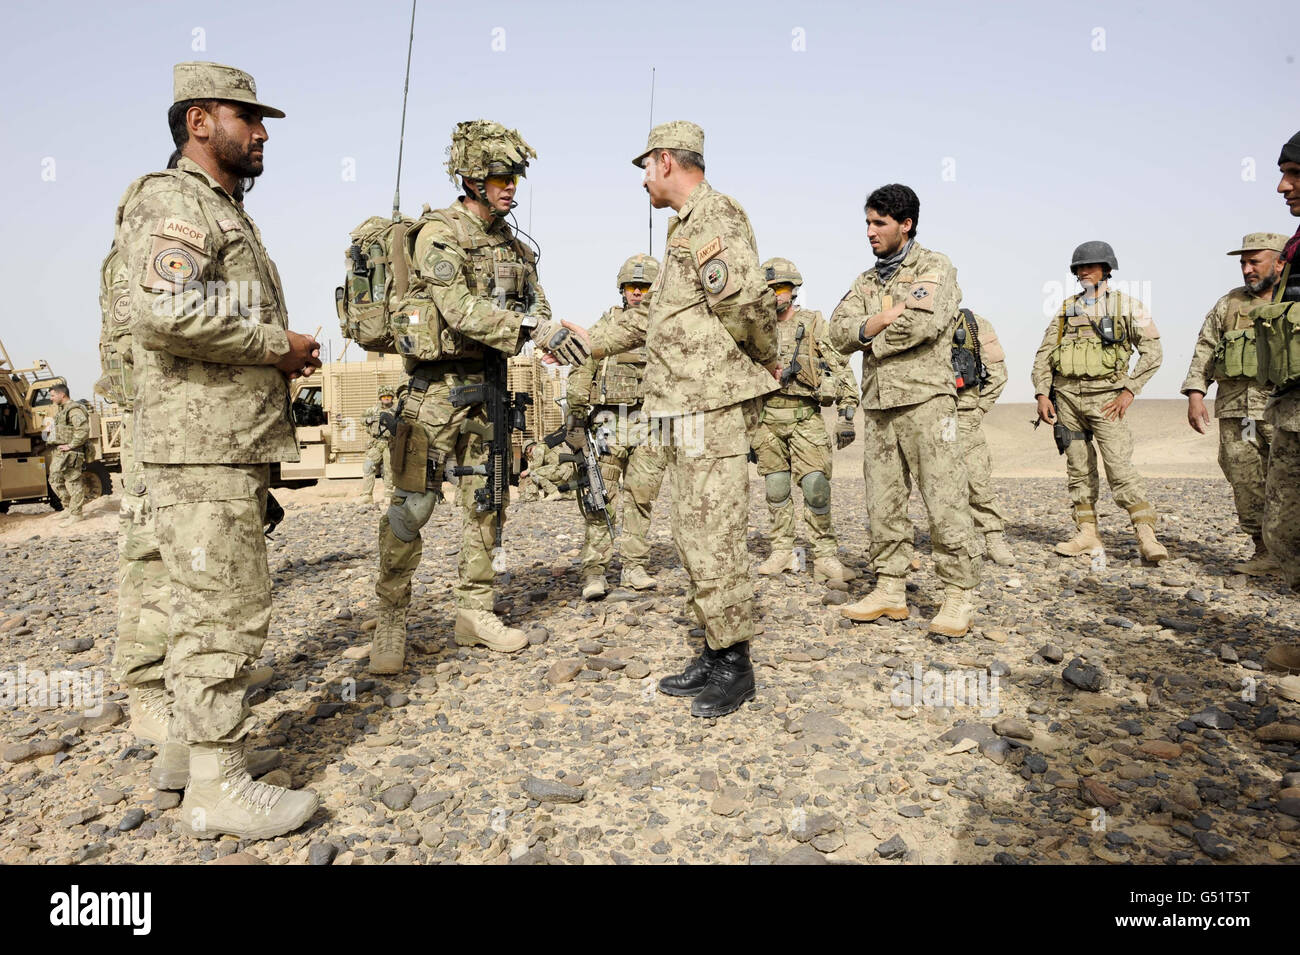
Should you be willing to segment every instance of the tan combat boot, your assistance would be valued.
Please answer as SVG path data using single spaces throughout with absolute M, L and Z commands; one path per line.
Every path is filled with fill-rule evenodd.
M 970 591 L 953 585 L 947 585 L 945 589 L 945 597 L 938 613 L 929 624 L 928 631 L 950 637 L 961 637 L 968 633 L 973 620 L 974 608 Z
M 1251 558 L 1246 561 L 1233 565 L 1232 572 L 1254 576 L 1263 576 L 1281 571 L 1280 565 L 1276 560 L 1267 550 L 1261 538 L 1254 538 L 1254 552 Z
M 603 573 L 596 573 L 587 576 L 584 580 L 584 585 L 581 593 L 582 599 L 590 601 L 600 599 L 607 595 L 607 583 Z
M 992 531 L 985 534 L 986 552 L 987 556 L 995 563 L 1001 566 L 1015 566 L 1015 558 L 1002 532 Z
M 406 633 L 405 612 L 403 608 L 381 607 L 372 642 L 367 672 L 377 675 L 399 674 L 405 666 Z
M 167 738 L 169 725 L 172 715 L 171 707 L 162 681 L 152 681 L 128 689 L 128 703 L 130 714 L 129 730 L 138 740 L 153 745 L 159 745 Z
M 268 839 L 296 830 L 309 820 L 319 805 L 317 794 L 310 790 L 293 790 L 254 781 L 249 774 L 245 756 L 245 745 L 243 740 L 231 744 L 211 743 L 194 744 L 190 749 L 190 776 L 176 825 L 180 832 L 202 839 L 230 834 L 242 839 Z
M 761 575 L 776 575 L 785 572 L 797 572 L 799 568 L 799 560 L 792 550 L 785 550 L 774 550 L 768 558 L 757 566 L 756 572 Z
M 158 755 L 150 762 L 149 784 L 154 790 L 181 791 L 188 785 L 190 775 L 190 748 L 180 740 L 169 738 L 159 747 Z M 274 749 L 260 749 L 247 752 L 247 769 L 250 776 L 255 778 L 265 774 L 278 767 L 282 760 L 281 751 Z
M 482 645 L 498 652 L 513 653 L 523 649 L 528 643 L 525 633 L 520 629 L 506 627 L 493 612 L 462 607 L 458 609 L 454 632 L 456 643 L 462 646 Z
M 656 589 L 658 581 L 648 573 L 643 566 L 639 565 L 625 565 L 621 573 L 620 586 L 640 590 Z
M 865 598 L 855 603 L 841 606 L 841 614 L 849 619 L 860 622 L 873 621 L 883 616 L 895 620 L 903 620 L 909 616 L 909 610 L 906 600 L 906 584 L 904 578 L 880 576 L 877 580 L 875 587 Z
M 1104 550 L 1104 546 L 1097 533 L 1097 526 L 1095 522 L 1087 522 L 1078 524 L 1078 530 L 1075 536 L 1069 540 L 1055 545 L 1055 552 L 1063 556 L 1074 556 L 1087 555 L 1099 550 Z
M 1154 563 L 1158 563 L 1168 558 L 1168 551 L 1157 539 L 1152 525 L 1146 522 L 1134 525 L 1139 547 L 1139 553 L 1143 560 Z
M 847 590 L 847 583 L 858 576 L 856 571 L 846 567 L 839 561 L 838 557 L 832 556 L 815 558 L 813 568 L 815 582 L 825 584 L 834 589 Z
M 261 688 L 269 684 L 274 677 L 274 669 L 270 666 L 254 666 L 248 668 L 248 672 L 246 688 L 246 692 L 251 692 Z

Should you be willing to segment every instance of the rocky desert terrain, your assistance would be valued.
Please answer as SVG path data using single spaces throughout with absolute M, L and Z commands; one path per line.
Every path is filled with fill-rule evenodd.
M 613 591 L 598 604 L 579 599 L 581 523 L 572 501 L 514 506 L 506 531 L 508 571 L 498 578 L 499 611 L 529 634 L 530 647 L 511 658 L 453 644 L 450 592 L 460 534 L 457 511 L 441 505 L 425 530 L 424 562 L 417 573 L 406 671 L 393 678 L 366 674 L 379 508 L 356 505 L 352 481 L 277 493 L 288 515 L 269 545 L 276 607 L 263 659 L 277 675 L 251 699 L 261 723 L 254 745 L 283 753 L 270 781 L 316 789 L 323 805 L 304 830 L 266 843 L 196 842 L 171 832 L 180 793 L 154 793 L 146 780 L 152 752 L 126 733 L 125 697 L 107 675 L 116 625 L 116 498 L 95 500 L 84 523 L 61 529 L 47 507 L 20 507 L 0 519 L 0 675 L 72 669 L 108 698 L 97 716 L 11 692 L 0 711 L 0 862 L 198 863 L 220 859 L 278 864 L 475 863 L 1293 863 L 1300 859 L 1300 707 L 1293 684 L 1263 661 L 1272 646 L 1300 642 L 1300 606 L 1278 577 L 1249 578 L 1230 571 L 1249 551 L 1214 461 L 1215 441 L 1187 429 L 1180 402 L 1139 401 L 1132 413 L 1139 457 L 1172 559 L 1157 568 L 1140 562 L 1126 516 L 1106 496 L 1099 513 L 1106 558 L 1061 559 L 1051 546 L 1072 533 L 1063 470 L 1046 429 L 1029 430 L 1029 405 L 1000 406 L 987 422 L 1017 567 L 986 566 L 974 632 L 962 640 L 935 644 L 924 630 L 939 601 L 920 498 L 912 500 L 922 566 L 909 583 L 910 620 L 852 625 L 837 607 L 870 589 L 859 444 L 837 455 L 833 507 L 843 560 L 861 572 L 846 594 L 813 584 L 811 573 L 758 579 L 757 700 L 722 721 L 693 720 L 688 702 L 656 694 L 655 680 L 682 665 L 701 643 L 683 600 L 687 583 L 668 534 L 666 487 L 652 534 L 657 592 Z M 750 549 L 756 563 L 768 554 L 761 482 L 751 483 Z

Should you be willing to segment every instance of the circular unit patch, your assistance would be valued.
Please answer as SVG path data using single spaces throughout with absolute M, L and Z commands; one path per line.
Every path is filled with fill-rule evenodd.
M 129 295 L 120 295 L 113 303 L 112 308 L 113 321 L 118 324 L 125 324 L 129 321 L 130 315 L 130 304 Z
M 179 247 L 164 250 L 155 257 L 153 264 L 155 272 L 162 278 L 177 285 L 184 285 L 197 272 L 197 264 L 193 256 L 187 251 Z
M 728 270 L 725 262 L 720 259 L 713 259 L 706 263 L 701 271 L 701 280 L 706 290 L 711 294 L 716 294 L 722 291 L 728 280 Z

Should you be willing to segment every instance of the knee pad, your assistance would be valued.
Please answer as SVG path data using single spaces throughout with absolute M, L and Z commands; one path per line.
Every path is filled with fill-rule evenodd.
M 805 506 L 814 514 L 824 514 L 829 512 L 831 501 L 831 491 L 828 480 L 822 471 L 816 471 L 806 474 L 801 480 L 800 485 L 803 493 Z
M 398 489 L 394 491 L 394 498 L 399 500 L 389 505 L 388 513 L 389 525 L 395 536 L 403 542 L 411 542 L 418 538 L 420 530 L 429 519 L 438 498 L 435 492 L 429 491 L 414 493 Z
M 362 468 L 362 473 L 363 477 L 372 475 L 376 473 L 376 464 L 372 460 L 367 458 L 363 461 Z
M 772 472 L 764 476 L 766 498 L 769 504 L 780 507 L 789 499 L 791 492 L 791 475 L 789 471 Z

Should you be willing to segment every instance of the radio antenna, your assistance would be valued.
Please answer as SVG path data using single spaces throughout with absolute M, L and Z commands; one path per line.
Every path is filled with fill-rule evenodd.
M 653 239 L 653 206 L 652 201 L 648 201 L 648 228 L 649 234 L 648 247 L 648 254 L 652 256 L 654 252 Z M 653 129 L 655 77 L 655 67 L 652 66 L 652 78 L 650 96 L 650 128 Z
M 404 132 L 407 103 L 409 92 L 409 80 L 416 8 L 416 0 L 412 0 L 412 6 L 410 30 L 408 41 L 408 55 L 404 83 L 403 101 L 399 139 L 399 153 L 392 213 L 392 219 L 395 223 L 400 220 L 400 182 L 404 145 Z

